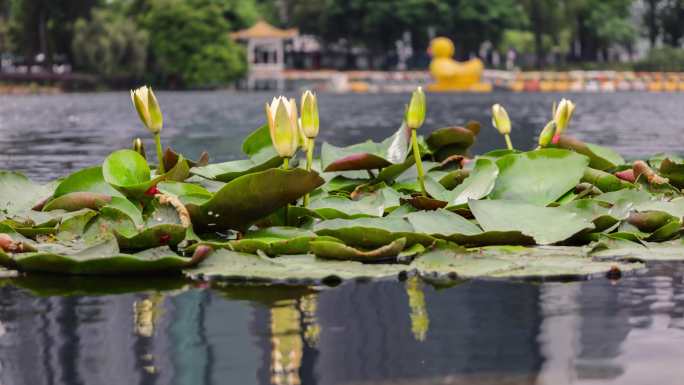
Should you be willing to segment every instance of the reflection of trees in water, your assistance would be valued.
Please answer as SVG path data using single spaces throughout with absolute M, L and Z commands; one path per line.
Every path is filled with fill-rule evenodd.
M 143 368 L 151 366 L 150 357 L 155 357 L 153 339 L 136 337 L 131 312 L 136 296 L 68 297 L 37 298 L 17 289 L 5 287 L 0 292 L 4 303 L 0 311 L 0 319 L 8 330 L 7 334 L 0 339 L 0 383 L 36 385 L 49 384 L 141 384 L 168 383 L 169 378 L 159 373 L 153 374 Z
M 684 373 L 677 363 L 683 349 L 674 341 L 683 337 L 681 333 L 684 322 L 684 286 L 682 279 L 684 268 L 680 263 L 659 263 L 650 265 L 647 275 L 628 276 L 614 283 L 604 280 L 589 281 L 581 284 L 576 301 L 579 308 L 578 347 L 576 354 L 575 373 L 580 380 L 614 380 L 619 382 L 638 383 L 646 378 L 652 378 L 655 384 L 659 382 L 654 378 L 660 375 L 666 375 L 665 379 L 678 378 Z M 645 363 L 639 365 L 639 361 L 656 359 L 660 364 L 669 367 L 668 374 L 661 371 L 652 372 L 649 365 Z
M 376 282 L 369 284 L 357 283 L 322 292 L 320 296 L 317 316 L 321 330 L 315 372 L 319 383 L 323 384 L 402 380 L 406 381 L 457 377 L 490 378 L 500 374 L 517 378 L 521 384 L 533 383 L 543 360 L 538 349 L 536 338 L 541 320 L 538 299 L 538 286 L 498 282 L 470 282 L 441 292 L 428 287 L 424 289 L 425 308 L 421 310 L 419 293 L 413 283 Z M 415 338 L 414 331 L 420 336 L 428 313 L 429 317 L 429 332 L 423 342 Z

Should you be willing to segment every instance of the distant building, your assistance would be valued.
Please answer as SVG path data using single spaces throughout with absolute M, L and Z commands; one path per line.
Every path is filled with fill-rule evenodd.
M 246 85 L 248 89 L 268 89 L 275 88 L 280 90 L 284 89 L 285 85 L 284 71 L 285 69 L 285 42 L 293 39 L 300 35 L 298 29 L 280 29 L 271 25 L 264 21 L 259 21 L 251 27 L 229 34 L 233 39 L 246 42 L 248 69 L 247 83 Z

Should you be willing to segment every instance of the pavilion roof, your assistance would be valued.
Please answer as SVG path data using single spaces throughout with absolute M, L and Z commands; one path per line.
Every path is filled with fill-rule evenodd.
M 249 28 L 231 33 L 230 36 L 235 39 L 269 38 L 279 38 L 283 39 L 292 38 L 298 36 L 299 32 L 297 28 L 286 29 L 282 29 L 275 27 L 264 21 L 259 21 Z

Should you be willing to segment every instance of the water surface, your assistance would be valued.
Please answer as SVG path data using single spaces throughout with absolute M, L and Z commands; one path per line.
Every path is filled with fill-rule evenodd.
M 680 384 L 684 374 L 684 265 L 656 263 L 643 272 L 612 282 L 604 278 L 572 283 L 540 283 L 476 280 L 441 289 L 418 281 L 347 282 L 337 287 L 213 287 L 176 278 L 132 279 L 33 276 L 1 281 L 0 294 L 0 384 L 332 384 L 545 384 Z M 101 161 L 112 150 L 129 145 L 133 136 L 146 136 L 125 93 L 0 97 L 0 168 L 22 170 L 35 179 L 46 180 Z M 612 146 L 629 158 L 661 151 L 681 153 L 684 148 L 684 94 L 581 94 L 572 96 L 579 106 L 571 130 L 579 138 Z M 193 156 L 206 148 L 216 161 L 238 158 L 241 138 L 263 122 L 263 104 L 270 95 L 217 92 L 159 93 L 166 118 L 164 141 Z M 488 109 L 495 100 L 504 103 L 514 120 L 513 142 L 522 149 L 534 146 L 535 136 L 549 117 L 553 94 L 490 94 L 486 95 L 429 95 L 429 117 L 424 131 L 473 119 L 486 123 L 475 147 L 476 153 L 504 145 L 501 139 L 488 124 Z M 339 145 L 386 137 L 397 127 L 406 95 L 325 95 L 320 95 L 322 138 Z

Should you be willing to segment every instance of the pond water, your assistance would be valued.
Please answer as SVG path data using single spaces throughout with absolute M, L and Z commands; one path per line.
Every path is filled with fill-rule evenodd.
M 514 282 L 487 280 L 464 282 L 448 288 L 415 281 L 346 282 L 337 287 L 212 287 L 175 278 L 122 279 L 33 276 L 0 281 L 0 385 L 25 384 L 415 384 L 680 384 L 684 374 L 684 264 L 650 264 L 647 270 L 613 282 L 602 278 L 579 282 Z M 99 162 L 112 150 L 128 146 L 133 136 L 146 136 L 125 93 L 0 97 L 0 168 L 20 170 L 41 181 Z M 580 138 L 613 147 L 629 158 L 662 151 L 681 153 L 684 148 L 684 94 L 572 94 L 578 107 L 571 131 Z M 215 162 L 237 158 L 242 137 L 263 122 L 263 104 L 270 95 L 217 92 L 162 93 L 158 95 L 166 115 L 165 142 L 193 156 L 206 148 Z M 530 148 L 549 115 L 551 103 L 559 94 L 499 94 L 477 95 L 429 95 L 429 118 L 424 131 L 473 119 L 486 123 L 475 147 L 476 153 L 504 145 L 501 139 L 488 124 L 489 105 L 497 101 L 506 105 L 514 123 L 513 142 L 521 148 Z M 397 127 L 407 95 L 320 95 L 322 138 L 334 144 L 349 144 L 368 138 L 382 139 Z

